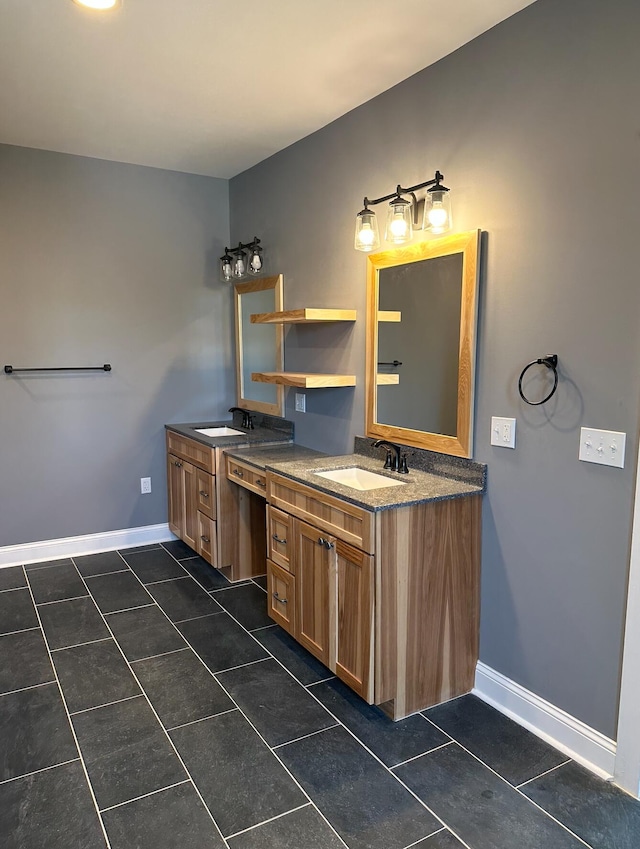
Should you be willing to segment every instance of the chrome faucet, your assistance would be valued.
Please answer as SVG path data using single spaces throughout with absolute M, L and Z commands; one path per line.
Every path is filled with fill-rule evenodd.
M 385 463 L 383 467 L 399 473 L 406 474 L 409 472 L 407 462 L 407 457 L 406 453 L 401 453 L 401 447 L 398 445 L 389 441 L 380 439 L 373 443 L 373 448 L 386 447 L 387 451 Z
M 249 411 L 242 408 L 237 407 L 232 407 L 227 411 L 232 413 L 236 411 L 242 413 L 242 423 L 241 427 L 248 429 L 254 429 L 253 417 Z

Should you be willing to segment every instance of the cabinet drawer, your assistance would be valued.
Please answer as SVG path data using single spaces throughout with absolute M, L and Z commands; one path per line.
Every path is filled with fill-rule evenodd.
M 200 511 L 197 512 L 197 546 L 196 550 L 205 560 L 215 567 L 217 567 L 217 559 L 216 555 L 217 551 L 217 529 L 216 522 L 208 516 Z
M 207 516 L 211 519 L 216 519 L 216 493 L 215 488 L 216 484 L 215 477 L 198 468 L 196 471 L 197 503 L 197 509 Z
M 374 518 L 375 514 L 313 488 L 270 472 L 267 475 L 267 498 L 270 504 L 306 521 L 348 543 L 369 553 L 374 553 L 375 531 Z
M 250 465 L 234 459 L 230 457 L 226 457 L 226 475 L 229 480 L 264 497 L 266 494 L 266 473 L 263 472 Z
M 295 577 L 290 573 L 282 569 L 274 563 L 268 560 L 267 566 L 268 615 L 285 630 L 295 637 L 296 622 L 295 589 Z
M 267 507 L 267 533 L 268 555 L 269 559 L 284 569 L 293 572 L 292 566 L 289 554 L 291 542 L 291 517 L 287 514 L 269 505 Z
M 169 452 L 179 457 L 192 463 L 199 468 L 204 470 L 211 474 L 215 474 L 215 449 L 209 447 L 171 431 L 166 431 L 167 437 L 167 448 Z

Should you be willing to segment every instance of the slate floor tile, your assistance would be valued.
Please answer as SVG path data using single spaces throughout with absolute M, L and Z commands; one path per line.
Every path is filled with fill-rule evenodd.
M 273 620 L 267 615 L 267 601 L 265 593 L 252 582 L 240 586 L 234 587 L 214 593 L 214 598 L 245 628 L 250 631 L 273 624 Z
M 466 843 L 476 849 L 540 849 L 547 846 L 556 849 L 584 849 L 584 845 L 545 814 L 530 804 L 519 792 L 455 743 L 395 768 L 394 773 L 409 787 Z
M 221 606 L 189 576 L 148 585 L 148 590 L 170 619 L 175 622 L 221 612 Z
M 207 811 L 198 797 L 191 783 L 185 783 L 162 791 L 105 812 L 103 816 L 112 849 L 225 849 L 225 845 Z
M 5 695 L 0 697 L 0 781 L 12 778 L 77 758 L 78 754 L 57 684 L 53 683 Z
M 87 586 L 100 610 L 104 613 L 110 613 L 129 609 L 153 603 L 153 600 L 131 571 L 107 574 L 86 579 Z
M 275 626 L 264 630 L 256 631 L 254 635 L 257 640 L 287 668 L 304 686 L 332 677 L 333 673 L 305 649 L 279 626 Z
M 41 604 L 86 596 L 89 594 L 73 563 L 69 562 L 40 569 L 28 571 L 28 579 L 36 604 Z
M 93 601 L 90 597 L 64 601 L 41 607 L 39 611 L 45 635 L 50 648 L 52 650 L 106 638 L 110 636 L 102 618 Z
M 252 580 L 266 592 L 267 590 L 267 579 L 266 575 L 261 575 L 263 576 L 258 576 L 253 578 Z
M 179 560 L 196 557 L 197 556 L 197 552 L 191 548 L 183 541 L 178 539 L 178 540 L 169 541 L 162 544 L 162 548 L 166 549 L 173 557 Z
M 74 557 L 73 559 L 80 574 L 85 577 L 89 577 L 128 569 L 128 565 L 119 554 L 117 551 L 108 551 L 84 556 Z
M 27 588 L 0 593 L 0 635 L 31 628 L 37 628 L 39 624 L 29 591 Z
M 288 767 L 314 802 L 351 849 L 401 849 L 433 833 L 441 825 L 411 794 L 343 728 L 337 727 L 278 748 L 278 755 Z
M 570 762 L 526 785 L 521 790 L 531 799 L 574 832 L 595 849 L 636 849 L 640 844 L 640 802 L 613 785 L 602 780 L 574 762 Z
M 237 711 L 174 730 L 170 734 L 188 769 L 221 831 L 226 836 L 276 816 L 304 804 L 307 800 L 282 766 L 245 719 Z
M 393 766 L 449 742 L 449 738 L 418 714 L 396 722 L 392 721 L 378 707 L 368 704 L 338 679 L 334 678 L 329 681 L 312 686 L 310 691 L 377 756 L 388 766 Z
M 166 728 L 171 728 L 218 714 L 236 707 L 211 674 L 190 649 L 186 648 L 163 656 L 135 662 L 133 668 L 150 700 Z
M 220 682 L 270 746 L 275 746 L 335 725 L 336 721 L 315 700 L 304 687 L 292 678 L 275 660 L 268 659 L 264 661 L 217 674 Z
M 106 704 L 140 694 L 140 689 L 113 639 L 56 651 L 53 656 L 60 683 L 70 712 L 80 711 Z
M 160 549 L 161 547 L 159 543 L 154 544 L 150 543 L 147 544 L 120 549 L 118 550 L 120 554 L 125 555 L 133 553 Z
M 72 763 L 66 764 L 0 785 L 0 831 L 3 849 L 107 849 L 104 838 L 81 764 L 79 760 Z
M 0 693 L 6 693 L 11 691 L 33 686 L 55 680 L 49 657 L 40 628 L 15 634 L 11 634 L 0 637 Z
M 440 728 L 514 785 L 524 782 L 566 761 L 565 755 L 475 696 L 466 695 L 422 712 Z
M 15 589 L 17 588 L 26 587 L 26 581 L 23 569 L 21 566 L 13 566 L 15 567 L 0 568 L 0 591 Z
M 228 840 L 230 849 L 302 849 L 344 849 L 344 844 L 312 805 L 307 806 L 250 830 Z
M 72 719 L 82 753 L 98 804 L 101 809 L 130 800 L 181 781 L 187 777 L 165 734 L 145 699 L 141 697 L 77 714 Z
M 128 553 L 124 555 L 131 569 L 144 584 L 179 577 L 184 577 L 185 573 L 179 563 L 164 549 L 160 548 L 142 552 Z
M 411 849 L 464 849 L 464 844 L 459 841 L 451 832 L 445 829 L 415 844 Z
M 60 559 L 48 561 L 43 561 L 34 563 L 26 564 L 24 568 L 28 573 L 46 568 L 72 564 L 71 558 L 60 558 Z
M 181 561 L 182 568 L 188 572 L 206 591 L 232 586 L 228 580 L 220 570 L 214 568 L 201 557 L 197 557 Z
M 212 672 L 216 672 L 228 669 L 267 657 L 267 654 L 262 647 L 237 624 L 223 613 L 180 623 L 177 627 L 199 656 Z
M 158 607 L 152 606 L 107 615 L 108 624 L 128 660 L 133 661 L 155 656 L 186 647 L 185 643 L 180 635 Z

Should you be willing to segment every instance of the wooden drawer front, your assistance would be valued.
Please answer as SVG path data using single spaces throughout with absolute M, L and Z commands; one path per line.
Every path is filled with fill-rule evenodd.
M 167 431 L 167 448 L 169 452 L 182 458 L 190 462 L 211 474 L 215 474 L 215 460 L 214 458 L 215 450 L 171 431 Z
M 215 477 L 199 469 L 196 470 L 197 492 L 197 509 L 207 516 L 211 519 L 216 519 L 216 495 L 215 488 L 216 484 Z
M 226 474 L 228 479 L 241 486 L 252 491 L 261 496 L 265 497 L 267 484 L 266 481 L 266 474 L 256 468 L 227 456 L 226 461 Z
M 197 552 L 208 562 L 215 567 L 217 566 L 217 532 L 216 522 L 204 513 L 198 511 L 197 516 Z
M 317 527 L 369 553 L 374 553 L 374 520 L 375 514 L 307 486 L 270 472 L 267 476 L 268 492 L 267 496 L 269 503 L 297 517 L 311 522 Z
M 269 505 L 267 507 L 267 532 L 268 556 L 271 560 L 282 568 L 293 572 L 289 554 L 291 542 L 291 517 L 287 514 Z
M 282 569 L 274 563 L 268 560 L 267 566 L 268 615 L 291 635 L 295 635 L 296 626 L 295 585 L 295 577 L 290 573 Z

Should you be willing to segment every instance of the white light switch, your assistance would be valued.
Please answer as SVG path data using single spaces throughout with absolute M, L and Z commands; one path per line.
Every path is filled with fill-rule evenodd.
M 622 468 L 624 467 L 626 433 L 581 427 L 579 459 L 588 462 Z
M 496 446 L 515 449 L 516 418 L 492 417 L 491 422 L 491 437 L 490 444 Z

